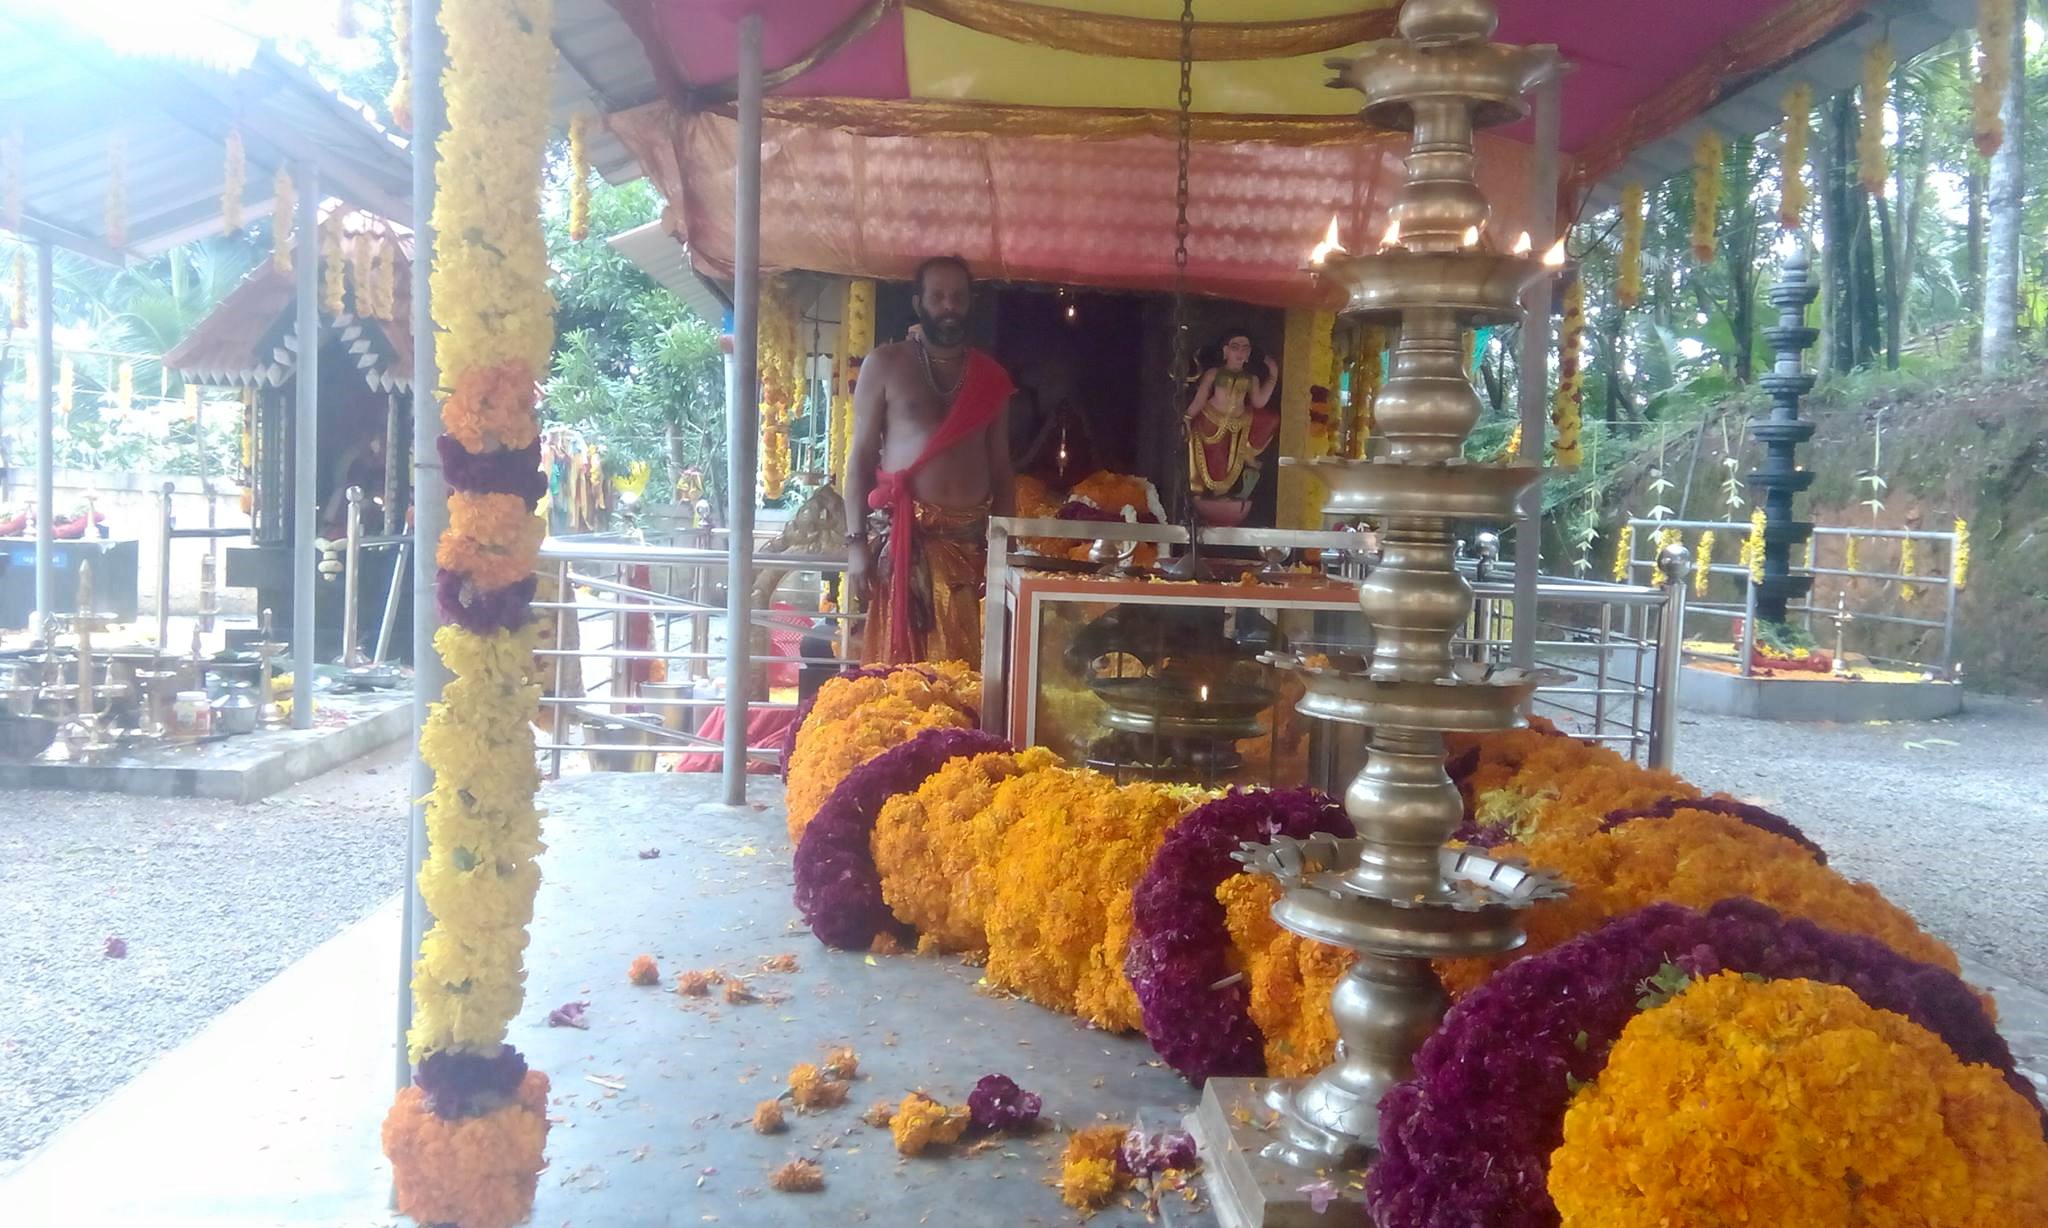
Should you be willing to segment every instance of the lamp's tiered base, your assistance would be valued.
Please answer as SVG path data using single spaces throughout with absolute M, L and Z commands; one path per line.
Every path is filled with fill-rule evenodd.
M 1185 1120 L 1201 1154 L 1206 1192 L 1220 1228 L 1317 1228 L 1366 1222 L 1363 1209 L 1365 1171 L 1361 1166 L 1307 1170 L 1263 1154 L 1272 1144 L 1285 1145 L 1286 1136 L 1268 1096 L 1275 1088 L 1290 1088 L 1293 1080 L 1213 1078 L 1206 1083 L 1198 1109 Z M 1325 1205 L 1320 1200 L 1333 1189 L 1335 1197 Z

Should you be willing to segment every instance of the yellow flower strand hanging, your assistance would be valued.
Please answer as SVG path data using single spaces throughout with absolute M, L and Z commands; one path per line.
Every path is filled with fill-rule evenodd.
M 349 238 L 348 263 L 352 311 L 358 317 L 375 317 L 372 283 L 374 256 L 374 249 L 371 237 L 366 230 L 360 230 Z
M 346 277 L 342 215 L 338 210 L 322 223 L 320 230 L 322 281 L 322 310 L 329 315 L 338 315 L 344 310 Z
M 1693 254 L 1697 263 L 1703 265 L 1712 263 L 1717 255 L 1718 208 L 1724 152 L 1723 142 L 1718 132 L 1709 129 L 1700 136 L 1694 150 L 1694 212 L 1691 236 Z
M 1917 575 L 1917 541 L 1909 537 L 1901 539 L 1899 571 L 1902 576 L 1911 577 Z M 1907 580 L 1901 582 L 1899 590 L 1902 600 L 1910 602 L 1918 596 L 1920 591 L 1919 587 Z
M 1350 423 L 1347 435 L 1346 457 L 1360 460 L 1368 454 L 1369 442 L 1375 426 L 1373 406 L 1383 380 L 1383 358 L 1387 344 L 1386 330 L 1380 325 L 1368 324 L 1361 327 L 1351 375 L 1351 395 Z
M 1695 596 L 1706 597 L 1711 577 L 1711 571 L 1716 533 L 1711 529 L 1701 530 L 1698 541 L 1693 578 Z
M 1982 61 L 1973 92 L 1973 136 L 1980 155 L 1988 159 L 2002 148 L 2006 136 L 2001 111 L 2002 101 L 2011 81 L 2014 68 L 2012 50 L 2016 9 L 2013 0 L 1979 0 L 1977 33 Z
M 1762 582 L 1765 571 L 1765 537 L 1766 517 L 1762 508 L 1754 508 L 1752 514 L 1750 532 L 1743 546 L 1742 561 L 1748 567 L 1752 582 Z
M 398 129 L 407 132 L 411 129 L 410 103 L 412 90 L 411 67 L 411 0 L 393 0 L 390 9 L 391 48 L 396 70 L 395 81 L 386 96 L 386 104 Z
M 225 142 L 223 176 L 222 203 L 223 224 L 229 233 L 239 232 L 243 226 L 243 199 L 246 169 L 244 144 L 239 129 L 229 131 Z
M 296 200 L 296 185 L 287 170 L 279 169 L 274 177 L 273 243 L 272 259 L 277 272 L 290 276 L 293 266 L 293 224 Z
M 1583 279 L 1575 275 L 1570 278 L 1565 290 L 1563 318 L 1559 343 L 1559 380 L 1550 418 L 1557 432 L 1553 445 L 1553 463 L 1562 468 L 1577 468 L 1582 462 L 1581 441 L 1584 386 L 1583 355 L 1582 351 L 1585 327 L 1585 301 Z
M 1852 572 L 1859 570 L 1859 554 L 1857 538 L 1853 534 L 1846 537 L 1846 542 L 1843 569 Z
M 1630 563 L 1633 546 L 1634 529 L 1632 525 L 1624 524 L 1620 529 L 1612 569 L 1612 579 L 1618 583 L 1628 583 L 1631 569 Z
M 1970 556 L 1970 546 L 1969 527 L 1965 519 L 1959 517 L 1954 520 L 1954 531 L 1955 537 L 1952 549 L 1952 584 L 1958 591 L 1966 587 Z
M 760 321 L 757 329 L 760 351 L 760 486 L 762 498 L 770 501 L 781 498 L 789 475 L 790 458 L 788 434 L 794 407 L 802 392 L 798 308 L 787 281 L 778 278 L 771 282 L 762 296 Z
M 119 410 L 126 412 L 132 409 L 134 396 L 134 367 L 132 362 L 123 361 L 118 368 L 116 405 Z
M 1640 302 L 1643 288 L 1642 272 L 1643 242 L 1645 226 L 1645 190 L 1641 182 L 1630 182 L 1623 187 L 1620 207 L 1621 241 L 1617 279 L 1617 300 L 1624 309 L 1635 307 Z
M 589 229 L 590 190 L 589 185 L 590 167 L 587 155 L 587 114 L 580 112 L 571 118 L 568 133 L 570 167 L 568 236 L 571 240 L 582 241 L 588 237 Z
M 106 187 L 104 221 L 106 242 L 112 247 L 119 248 L 127 245 L 125 187 L 125 136 L 118 131 L 110 135 L 107 158 L 108 183 Z
M 1795 230 L 1801 226 L 1809 197 L 1804 175 L 1810 132 L 1813 94 L 1811 85 L 1801 84 L 1788 91 L 1783 101 L 1786 117 L 1781 169 L 1781 191 L 1779 218 L 1782 229 Z
M 1890 97 L 1894 55 L 1889 39 L 1881 39 L 1869 48 L 1864 59 L 1862 85 L 1862 121 L 1858 143 L 1859 181 L 1865 190 L 1876 196 L 1884 196 L 1889 174 L 1888 158 L 1885 143 L 1886 112 Z
M 853 392 L 861 365 L 874 343 L 875 282 L 870 279 L 855 279 L 847 284 L 845 308 L 841 325 L 831 424 L 831 474 L 843 483 L 851 445 Z

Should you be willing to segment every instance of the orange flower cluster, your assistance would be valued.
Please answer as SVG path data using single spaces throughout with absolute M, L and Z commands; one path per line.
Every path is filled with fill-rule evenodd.
M 825 683 L 799 733 L 791 756 L 786 797 L 788 831 L 793 844 L 841 780 L 854 768 L 928 728 L 970 728 L 980 704 L 980 677 L 963 666 L 951 663 L 893 670 L 880 677 L 835 678 Z
M 515 1102 L 479 1116 L 449 1120 L 435 1115 L 417 1085 L 401 1090 L 382 1126 L 382 1144 L 393 1165 L 399 1211 L 421 1224 L 452 1223 L 467 1228 L 509 1228 L 526 1220 L 531 1211 L 549 1126 L 546 1115 L 549 1081 L 543 1073 L 529 1070 L 520 1083 Z
M 1455 735 L 1448 739 L 1452 758 L 1478 750 L 1478 764 L 1464 786 L 1482 823 L 1513 821 L 1518 840 L 1538 834 L 1562 839 L 1593 834 L 1613 809 L 1646 807 L 1673 797 L 1697 797 L 1700 791 L 1673 773 L 1642 768 L 1610 749 L 1555 735 L 1552 726 L 1480 736 Z
M 660 975 L 657 960 L 651 954 L 640 954 L 633 959 L 629 967 L 628 976 L 631 983 L 637 986 L 652 986 L 659 983 Z
M 1165 834 L 1187 809 L 1186 799 L 1156 784 L 1121 785 L 1094 771 L 1054 768 L 1015 777 L 998 788 L 989 809 L 1003 832 L 988 879 L 994 890 L 988 905 L 988 982 L 1054 1009 L 1068 1010 L 1109 1031 L 1136 1030 L 1142 1022 L 1136 996 L 1124 974 L 1125 952 L 1132 926 L 1131 894 Z
M 900 794 L 885 803 L 872 836 L 873 855 L 881 876 L 884 899 L 895 916 L 918 929 L 921 951 L 979 953 L 987 951 L 987 907 L 999 869 L 996 859 L 1004 834 L 1018 813 L 1013 806 L 997 812 L 992 806 L 999 785 L 1016 777 L 1058 767 L 1060 760 L 1042 746 L 1018 753 L 1000 752 L 951 760 L 926 779 L 916 793 Z
M 1589 835 L 1541 832 L 1524 843 L 1495 850 L 1560 874 L 1573 885 L 1568 897 L 1536 904 L 1526 913 L 1527 942 L 1512 958 L 1543 952 L 1625 913 L 1659 901 L 1703 909 L 1723 899 L 1746 896 L 1829 929 L 1872 936 L 1910 958 L 1958 971 L 1956 955 L 1867 883 L 1853 882 L 1818 862 L 1797 843 L 1718 813 L 1681 809 L 1669 819 L 1633 822 Z M 1439 965 L 1449 992 L 1460 997 L 1480 985 L 1504 960 L 1459 960 Z
M 1552 1158 L 1547 1186 L 1565 1223 L 1633 1228 L 1670 1224 L 1725 1225 L 1757 1222 L 1760 1212 L 1773 1223 L 1986 1228 L 2048 1223 L 2048 1148 L 2032 1108 L 1988 1065 L 1965 1066 L 1939 1037 L 1897 1014 L 1872 1008 L 1848 988 L 1800 980 L 1756 981 L 1725 972 L 1690 986 L 1664 1005 L 1638 1014 L 1623 1031 L 1597 1081 L 1581 1090 L 1564 1117 L 1564 1141 Z
M 970 1123 L 970 1113 L 966 1107 L 948 1108 L 920 1090 L 906 1095 L 887 1123 L 898 1152 L 912 1158 L 934 1145 L 948 1145 L 958 1141 Z
M 752 1127 L 758 1134 L 769 1135 L 779 1133 L 786 1129 L 786 1118 L 779 1099 L 770 1099 L 758 1103 L 752 1118 Z
M 804 1063 L 792 1068 L 788 1077 L 788 1087 L 792 1100 L 801 1111 L 817 1111 L 838 1107 L 846 1102 L 849 1087 L 846 1081 L 827 1077 L 815 1064 Z
M 455 375 L 453 387 L 442 408 L 444 430 L 471 452 L 481 454 L 492 450 L 524 448 L 537 438 L 539 426 L 535 408 L 538 392 L 533 370 L 520 361 L 461 371 Z
M 1116 1155 L 1131 1127 L 1121 1122 L 1085 1127 L 1070 1136 L 1062 1158 L 1059 1183 L 1063 1202 L 1083 1212 L 1091 1212 L 1104 1206 L 1133 1182 L 1131 1176 L 1120 1171 Z
M 528 511 L 524 502 L 518 495 L 451 492 L 448 499 L 450 525 L 438 543 L 436 561 L 442 568 L 460 573 L 480 589 L 493 590 L 513 584 L 532 574 L 534 560 L 547 529 L 544 520 Z
M 1248 1012 L 1263 1037 L 1267 1073 L 1274 1077 L 1304 1077 L 1320 1070 L 1334 1058 L 1337 1035 L 1330 1009 L 1331 991 L 1353 962 L 1350 953 L 1334 946 L 1306 941 L 1280 927 L 1270 915 L 1282 892 L 1274 879 L 1241 873 L 1224 880 L 1215 894 L 1225 909 L 1235 971 L 1247 980 Z

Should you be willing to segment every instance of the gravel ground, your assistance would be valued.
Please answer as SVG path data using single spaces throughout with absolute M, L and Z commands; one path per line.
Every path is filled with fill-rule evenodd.
M 1683 713 L 1676 751 L 1676 769 L 1702 787 L 1756 800 L 1791 818 L 1828 850 L 1832 867 L 1873 884 L 1956 950 L 2037 989 L 2048 989 L 2048 858 L 2039 842 L 2048 831 L 2048 707 L 2043 701 L 1970 697 L 1963 714 L 1940 722 L 1798 725 Z
M 0 1172 L 94 1105 L 137 1071 L 345 926 L 366 915 L 403 885 L 406 748 L 402 742 L 247 807 L 209 799 L 130 798 L 115 794 L 36 791 L 0 792 Z M 103 944 L 112 935 L 128 943 L 126 959 L 105 958 Z

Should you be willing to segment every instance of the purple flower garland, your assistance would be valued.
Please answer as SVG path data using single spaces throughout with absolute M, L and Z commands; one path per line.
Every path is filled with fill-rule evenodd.
M 1791 821 L 1765 808 L 1725 798 L 1694 798 L 1670 797 L 1650 807 L 1610 812 L 1603 820 L 1599 830 L 1606 831 L 1637 819 L 1668 819 L 1681 810 L 1693 810 L 1733 817 L 1752 827 L 1790 840 L 1809 852 L 1820 866 L 1828 865 L 1827 853 Z
M 884 901 L 871 846 L 872 829 L 884 805 L 892 796 L 914 790 L 951 758 L 1009 750 L 1011 745 L 1000 737 L 974 729 L 928 729 L 854 768 L 836 787 L 803 832 L 794 855 L 795 903 L 817 938 L 828 946 L 847 950 L 868 948 L 878 934 L 899 927 Z
M 1547 952 L 1511 963 L 1454 1008 L 1416 1056 L 1416 1078 L 1395 1088 L 1382 1102 L 1379 1138 L 1383 1153 L 1368 1175 L 1368 1205 L 1378 1228 L 1438 1228 L 1482 1224 L 1492 1228 L 1555 1228 L 1561 1220 L 1547 1189 L 1548 1158 L 1561 1143 L 1564 1115 L 1577 1083 L 1596 1079 L 1625 1025 L 1638 1013 L 1641 984 L 1670 962 L 1696 978 L 1727 970 L 1779 979 L 1808 979 L 1848 987 L 1871 1006 L 1893 1011 L 1940 1035 L 1962 1062 L 1990 1064 L 2039 1111 L 2040 1103 L 1977 997 L 1959 978 L 1939 967 L 1912 961 L 1871 938 L 1830 931 L 1748 899 L 1729 899 L 1703 913 L 1667 903 L 1643 908 Z
M 1133 893 L 1133 931 L 1127 952 L 1125 972 L 1140 1003 L 1145 1034 L 1167 1064 L 1197 1085 L 1214 1076 L 1255 1075 L 1264 1073 L 1263 1039 L 1249 1014 L 1249 990 L 1242 980 L 1221 985 L 1230 975 L 1226 912 L 1215 896 L 1218 885 L 1241 869 L 1230 855 L 1244 841 L 1283 835 L 1299 839 L 1321 832 L 1351 835 L 1351 825 L 1338 802 L 1314 789 L 1302 788 L 1278 791 L 1235 792 L 1192 810 L 1169 831 Z

